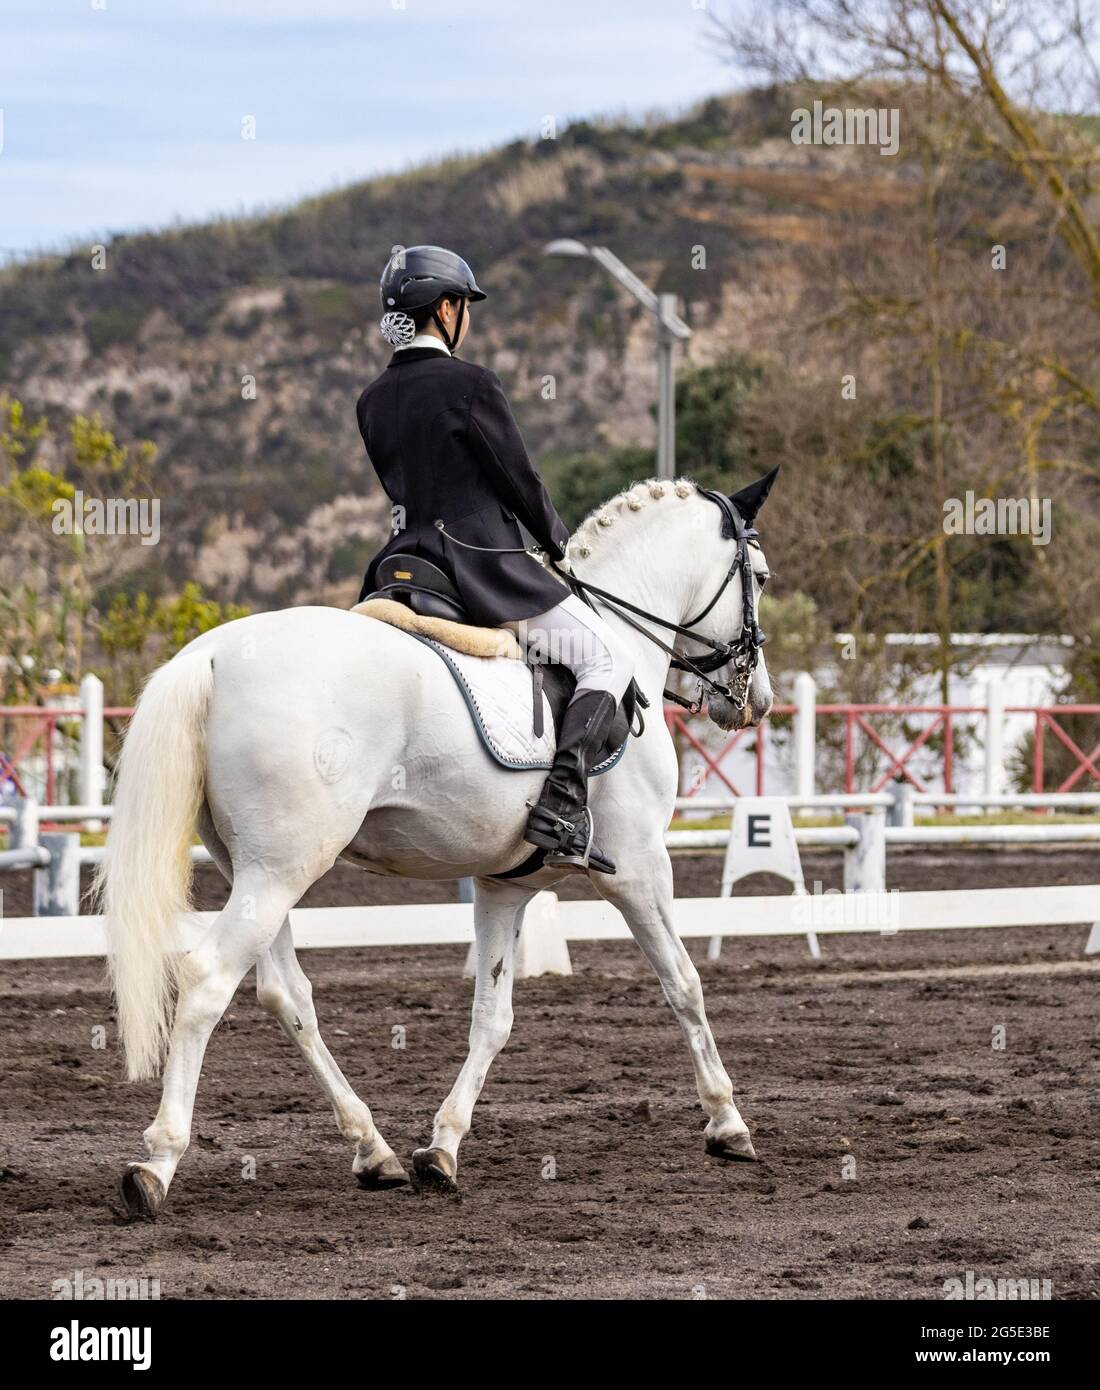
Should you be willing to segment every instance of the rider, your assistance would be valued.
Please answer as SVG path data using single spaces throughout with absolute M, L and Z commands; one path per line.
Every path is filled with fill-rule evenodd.
M 569 537 L 528 454 L 497 375 L 455 356 L 470 327 L 470 304 L 486 299 L 467 263 L 453 252 L 433 245 L 396 249 L 381 278 L 382 334 L 395 350 L 386 370 L 363 391 L 357 406 L 358 424 L 371 462 L 393 507 L 393 535 L 368 568 L 360 598 L 375 590 L 378 564 L 390 553 L 415 553 L 435 563 L 453 579 L 472 624 L 508 627 L 538 641 L 577 675 L 576 689 L 564 718 L 551 771 L 526 823 L 525 840 L 546 850 L 545 863 L 615 873 L 615 864 L 595 847 L 590 813 L 586 813 L 588 771 L 605 740 L 618 705 L 633 678 L 633 657 L 604 620 L 524 549 L 530 537 L 557 562 L 563 560 Z

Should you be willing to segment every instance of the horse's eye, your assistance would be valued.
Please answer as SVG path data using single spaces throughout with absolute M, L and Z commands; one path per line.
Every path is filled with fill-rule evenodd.
M 770 572 L 765 571 L 757 573 L 757 581 L 760 589 L 763 590 L 771 576 Z

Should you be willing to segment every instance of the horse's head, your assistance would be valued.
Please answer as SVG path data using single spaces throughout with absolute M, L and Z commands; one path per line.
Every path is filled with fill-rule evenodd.
M 769 571 L 753 525 L 778 472 L 778 468 L 731 496 L 704 489 L 685 478 L 669 483 L 652 479 L 635 484 L 588 516 L 570 542 L 568 554 L 575 576 L 607 612 L 649 637 L 658 651 L 673 654 L 673 667 L 688 672 L 705 697 L 710 718 L 724 729 L 756 726 L 772 709 L 772 693 L 761 649 L 764 637 L 757 623 L 758 601 Z M 678 506 L 651 506 L 665 499 L 677 499 Z
M 729 661 L 708 672 L 710 679 L 723 690 L 706 694 L 707 716 L 724 731 L 758 725 L 772 709 L 773 697 L 762 648 L 764 638 L 757 621 L 759 599 L 769 577 L 767 561 L 755 533 L 755 521 L 778 473 L 778 468 L 727 498 L 711 494 L 711 500 L 721 503 L 720 558 L 700 581 L 698 592 L 708 604 L 713 594 L 719 594 L 712 607 L 689 625 L 703 636 L 733 648 Z M 683 649 L 687 658 L 705 666 L 706 654 L 701 644 L 685 641 Z M 713 529 L 715 518 L 712 506 L 700 510 L 700 523 Z M 700 547 L 699 559 L 712 553 L 709 545 Z M 731 516 L 726 502 L 733 506 L 737 515 Z

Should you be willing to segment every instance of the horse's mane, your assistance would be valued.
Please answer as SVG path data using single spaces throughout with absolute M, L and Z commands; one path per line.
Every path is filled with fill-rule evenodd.
M 697 491 L 696 484 L 685 478 L 668 481 L 651 478 L 631 485 L 592 511 L 579 526 L 570 539 L 568 551 L 571 558 L 587 558 L 618 519 L 639 511 L 653 502 L 672 496 L 683 499 L 693 496 Z

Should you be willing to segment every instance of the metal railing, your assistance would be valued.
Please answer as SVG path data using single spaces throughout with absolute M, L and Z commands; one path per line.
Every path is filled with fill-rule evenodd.
M 931 703 L 817 703 L 814 678 L 804 671 L 794 679 L 795 703 L 773 705 L 772 718 L 793 716 L 791 740 L 795 793 L 811 797 L 816 791 L 819 733 L 825 720 L 842 720 L 842 784 L 845 795 L 857 793 L 857 767 L 864 749 L 876 754 L 868 793 L 882 793 L 893 778 L 912 786 L 919 794 L 949 798 L 956 796 L 957 748 L 960 721 L 969 720 L 980 724 L 984 758 L 981 796 L 992 799 L 1005 794 L 1005 719 L 1024 715 L 1032 721 L 1031 793 L 1043 794 L 1047 768 L 1046 735 L 1054 738 L 1073 767 L 1054 790 L 1057 795 L 1071 792 L 1086 777 L 1100 791 L 1100 704 L 1006 705 L 1002 680 L 992 677 L 985 685 L 985 703 L 958 705 Z M 720 746 L 708 747 L 698 716 L 688 717 L 676 705 L 665 708 L 665 720 L 680 743 L 698 756 L 702 780 L 689 796 L 695 800 L 713 780 L 732 794 L 767 794 L 768 724 L 731 733 Z M 730 752 L 752 739 L 753 789 L 735 787 L 724 765 Z M 1097 718 L 1096 746 L 1086 753 L 1062 726 L 1063 719 L 1084 716 Z M 913 768 L 918 755 L 934 754 L 939 764 L 943 793 L 931 792 Z M 922 720 L 925 725 L 916 734 L 902 733 L 899 745 L 897 733 L 883 732 L 881 721 Z M 983 798 L 962 794 L 960 804 L 979 805 Z
M 941 805 L 1023 805 L 1021 801 L 999 802 L 994 799 L 1007 794 L 1004 785 L 1005 719 L 1024 715 L 1032 721 L 1031 794 L 1043 794 L 1048 765 L 1048 739 L 1054 739 L 1070 769 L 1053 793 L 1067 795 L 1083 783 L 1100 795 L 1100 705 L 1005 705 L 1001 679 L 987 681 L 984 704 L 817 703 L 815 680 L 805 671 L 794 679 L 795 703 L 774 705 L 773 718 L 793 717 L 791 740 L 795 795 L 805 798 L 817 794 L 818 739 L 826 720 L 844 721 L 840 739 L 842 795 L 881 794 L 893 778 L 912 786 L 919 795 L 937 797 Z M 53 808 L 57 800 L 59 747 L 64 746 L 60 730 L 74 724 L 80 801 L 91 810 L 103 802 L 104 721 L 129 719 L 132 707 L 105 707 L 102 683 L 92 674 L 81 681 L 79 706 L 71 709 L 42 706 L 0 706 L 0 784 L 4 765 L 24 795 L 30 783 L 22 771 L 33 752 L 43 768 L 44 802 Z M 680 746 L 696 755 L 703 780 L 686 796 L 700 804 L 713 786 L 723 787 L 729 795 L 767 794 L 768 722 L 754 729 L 734 731 L 718 746 L 710 736 L 716 731 L 702 716 L 687 716 L 678 706 L 665 706 L 664 717 Z M 979 722 L 984 755 L 981 798 L 956 791 L 958 725 L 964 720 Z M 726 766 L 728 754 L 751 739 L 752 788 L 734 786 Z M 1097 746 L 1089 751 L 1081 748 L 1063 726 L 1063 719 L 1097 717 Z M 935 754 L 943 792 L 927 788 L 915 768 L 918 758 Z M 914 734 L 884 731 L 882 721 L 924 720 L 924 727 Z M 868 750 L 875 756 L 869 787 L 856 787 L 858 765 Z

